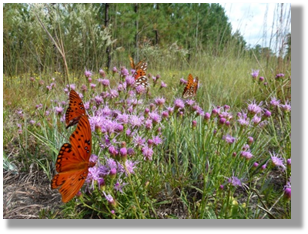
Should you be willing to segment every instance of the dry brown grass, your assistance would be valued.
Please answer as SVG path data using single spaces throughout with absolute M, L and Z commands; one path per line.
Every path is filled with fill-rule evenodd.
M 50 182 L 47 177 L 43 172 L 23 172 L 16 174 L 7 171 L 3 171 L 3 219 L 36 219 L 40 218 L 39 214 L 42 209 L 51 209 L 55 210 L 58 209 L 61 202 L 60 194 L 55 191 L 50 189 Z

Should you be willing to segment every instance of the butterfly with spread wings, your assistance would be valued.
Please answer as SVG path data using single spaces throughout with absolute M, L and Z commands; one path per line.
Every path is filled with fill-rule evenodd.
M 182 93 L 183 98 L 194 97 L 196 94 L 198 87 L 198 77 L 195 78 L 195 80 L 191 74 L 189 74 L 186 86 L 184 89 L 183 94 Z
M 146 75 L 147 68 L 147 64 L 144 60 L 139 62 L 136 66 L 132 57 L 128 57 L 130 58 L 130 64 L 131 66 L 135 71 L 133 75 L 133 76 L 135 80 L 135 86 L 143 85 L 146 89 L 149 85 L 148 79 Z

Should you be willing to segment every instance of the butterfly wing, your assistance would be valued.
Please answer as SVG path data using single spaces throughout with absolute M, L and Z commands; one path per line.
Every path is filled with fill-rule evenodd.
M 190 74 L 189 74 L 186 86 L 185 87 L 182 95 L 184 99 L 185 98 L 190 97 L 193 95 L 193 90 L 195 90 L 191 88 L 193 88 L 194 80 L 192 75 Z
M 130 56 L 129 56 L 131 68 L 134 69 L 135 69 L 135 66 L 133 58 Z
M 53 178 L 51 185 L 51 189 L 58 189 L 62 196 L 62 201 L 67 202 L 73 198 L 82 186 L 88 174 L 88 168 L 95 165 L 93 163 L 89 162 L 89 160 L 91 153 L 92 142 L 91 139 L 91 130 L 90 126 L 89 121 L 86 115 L 82 115 L 78 123 L 77 127 L 73 133 L 70 138 L 70 144 L 68 143 L 63 144 L 59 152 L 56 163 L 56 170 L 58 173 Z
M 53 188 L 51 189 L 59 189 L 59 191 L 62 196 L 62 202 L 66 203 L 67 202 L 71 200 L 78 192 L 80 190 L 86 179 L 88 174 L 88 168 L 86 168 L 82 170 L 71 171 L 60 173 L 54 176 L 51 187 Z
M 194 95 L 195 97 L 198 87 L 198 80 L 199 82 L 198 77 L 196 77 L 194 84 Z
M 142 62 L 142 63 L 143 64 L 139 65 L 139 62 L 138 65 L 136 67 L 140 66 L 140 67 L 141 68 L 136 69 L 135 74 L 134 72 L 133 76 L 135 80 L 135 86 L 143 85 L 146 89 L 147 88 L 149 84 L 148 83 L 148 78 L 146 76 L 147 64 L 146 62 Z
M 73 90 L 70 91 L 69 100 L 69 106 L 66 112 L 65 118 L 66 122 L 66 128 L 67 128 L 74 125 L 78 123 L 79 120 L 82 115 L 85 115 L 85 108 L 83 103 L 81 99 L 77 93 Z

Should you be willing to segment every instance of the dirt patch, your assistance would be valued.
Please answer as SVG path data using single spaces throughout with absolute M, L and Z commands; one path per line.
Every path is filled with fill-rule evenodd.
M 3 173 L 3 219 L 36 219 L 40 218 L 40 213 L 42 209 L 53 210 L 59 209 L 59 207 L 61 204 L 61 197 L 59 193 L 55 190 L 51 190 L 50 186 L 50 182 L 48 178 L 45 173 L 41 172 L 30 173 L 28 172 L 21 172 L 17 174 L 14 174 L 5 170 Z

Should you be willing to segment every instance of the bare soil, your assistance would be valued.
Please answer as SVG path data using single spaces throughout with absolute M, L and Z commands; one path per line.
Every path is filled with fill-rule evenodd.
M 50 182 L 45 173 L 41 172 L 20 172 L 17 174 L 4 170 L 3 175 L 3 219 L 39 219 L 41 210 L 44 209 L 51 210 L 49 209 L 56 210 L 60 208 L 61 202 L 61 197 L 59 193 L 55 190 L 51 190 L 50 186 Z

